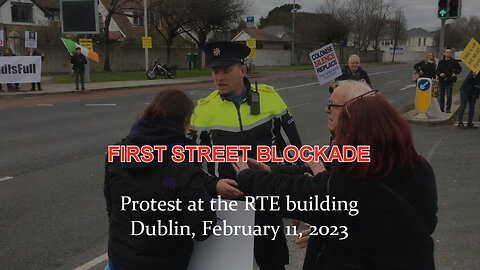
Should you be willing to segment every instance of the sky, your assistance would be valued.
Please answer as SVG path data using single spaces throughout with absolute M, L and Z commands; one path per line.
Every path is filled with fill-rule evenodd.
M 407 22 L 408 29 L 420 27 L 430 31 L 436 30 L 440 28 L 440 19 L 437 18 L 437 10 L 438 0 L 392 0 L 399 7 L 403 7 L 404 12 Z M 248 16 L 255 16 L 255 22 L 258 23 L 260 17 L 266 17 L 269 11 L 276 7 L 289 3 L 293 4 L 293 0 L 289 1 L 281 0 L 250 0 L 251 5 Z M 480 0 L 462 0 L 462 17 L 469 17 L 473 15 L 480 16 Z M 299 11 L 308 12 L 314 12 L 316 8 L 325 3 L 327 0 L 295 0 L 296 3 L 301 5 L 302 9 Z M 447 24 L 454 21 L 452 20 L 448 20 Z

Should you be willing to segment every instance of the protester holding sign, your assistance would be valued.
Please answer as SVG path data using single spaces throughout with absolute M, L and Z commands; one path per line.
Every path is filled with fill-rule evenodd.
M 297 201 L 306 203 L 306 210 L 285 211 L 292 206 L 287 204 L 289 198 L 280 203 L 280 211 L 283 216 L 302 220 L 312 225 L 312 229 L 303 270 L 389 269 L 434 270 L 434 244 L 431 236 L 437 224 L 437 193 L 434 173 L 428 162 L 418 154 L 414 147 L 411 132 L 408 124 L 384 96 L 371 89 L 342 103 L 343 97 L 351 97 L 356 88 L 362 89 L 369 88 L 366 84 L 349 81 L 337 87 L 331 97 L 326 111 L 329 115 L 329 128 L 334 124 L 335 144 L 339 146 L 354 145 L 370 145 L 371 162 L 360 163 L 356 162 L 334 163 L 330 171 L 319 173 L 313 177 L 304 175 L 305 167 L 298 166 L 280 165 L 270 167 L 251 160 L 247 163 L 235 163 L 239 188 L 246 195 L 278 196 L 292 198 Z M 315 196 L 328 200 L 346 201 L 343 205 L 329 208 L 324 205 L 309 204 Z M 248 166 L 262 169 L 258 170 L 248 169 Z M 323 210 L 313 210 L 319 207 Z
M 28 56 L 41 56 L 42 63 L 44 59 L 44 55 L 43 53 L 39 53 L 36 49 L 32 48 L 28 48 Z M 39 91 L 41 91 L 43 90 L 41 86 L 41 82 L 38 82 L 36 83 Z M 31 84 L 31 91 L 35 91 L 35 84 L 33 81 Z
M 354 54 L 349 57 L 347 66 L 345 66 L 342 70 L 342 75 L 336 78 L 335 81 L 331 81 L 329 84 L 329 92 L 333 94 L 333 90 L 335 87 L 335 83 L 339 81 L 348 80 L 352 80 L 361 81 L 366 83 L 371 86 L 371 82 L 367 73 L 367 72 L 360 67 L 360 57 Z
M 107 269 L 157 269 L 186 270 L 193 250 L 193 240 L 205 240 L 213 231 L 204 229 L 203 222 L 205 221 L 214 226 L 217 220 L 215 212 L 208 206 L 211 199 L 206 190 L 205 183 L 210 177 L 197 164 L 186 161 L 178 163 L 171 160 L 171 146 L 191 144 L 185 135 L 189 128 L 189 121 L 194 109 L 193 101 L 183 92 L 178 90 L 165 90 L 160 92 L 141 114 L 137 122 L 133 124 L 129 135 L 119 145 L 153 146 L 158 145 L 169 146 L 162 162 L 123 162 L 117 157 L 111 162 L 106 161 L 104 190 L 109 220 L 108 265 Z M 202 211 L 193 211 L 187 205 L 202 200 L 206 205 Z
M 460 89 L 460 94 L 461 104 L 458 113 L 458 123 L 457 127 L 461 129 L 465 129 L 469 128 L 473 129 L 477 129 L 479 127 L 474 126 L 473 121 L 474 114 L 475 110 L 475 105 L 480 93 L 480 74 L 475 72 L 471 71 L 466 78 L 462 85 Z M 467 126 L 464 126 L 463 121 L 463 116 L 468 102 L 469 109 L 468 116 L 468 121 Z
M 20 84 L 18 83 L 7 83 L 7 91 L 19 91 L 20 87 Z M 5 47 L 4 49 L 3 56 L 15 56 L 11 48 Z

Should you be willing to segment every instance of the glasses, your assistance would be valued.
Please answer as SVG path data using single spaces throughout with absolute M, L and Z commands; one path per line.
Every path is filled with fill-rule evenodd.
M 350 116 L 347 105 L 351 104 L 356 101 L 366 96 L 374 96 L 380 91 L 378 90 L 372 90 L 358 96 L 349 100 L 342 105 L 338 104 L 333 104 L 331 100 L 328 101 L 327 108 L 330 112 L 332 106 L 333 107 L 344 107 L 346 112 L 348 116 L 349 119 L 350 117 Z

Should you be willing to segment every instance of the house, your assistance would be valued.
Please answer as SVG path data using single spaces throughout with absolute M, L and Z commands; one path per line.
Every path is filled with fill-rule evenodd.
M 413 28 L 407 31 L 407 40 L 397 45 L 395 53 L 395 61 L 408 62 L 420 61 L 420 60 L 425 58 L 428 53 L 435 52 L 436 48 L 434 42 L 434 34 L 424 29 L 420 28 Z M 380 50 L 383 51 L 383 61 L 387 62 L 391 61 L 393 53 L 393 40 L 387 38 L 383 38 L 381 42 Z
M 262 29 L 263 30 L 248 29 L 244 29 L 234 37 L 231 41 L 240 41 L 244 42 L 247 40 L 252 39 L 256 39 L 256 56 L 253 60 L 256 66 L 288 65 L 292 64 L 291 63 L 291 58 L 290 41 L 283 40 L 279 37 Z

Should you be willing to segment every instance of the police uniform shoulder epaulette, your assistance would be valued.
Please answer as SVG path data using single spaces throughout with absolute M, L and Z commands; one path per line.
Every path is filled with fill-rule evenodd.
M 218 90 L 213 91 L 209 96 L 208 96 L 204 98 L 198 100 L 197 103 L 198 105 L 205 104 L 211 101 L 217 97 L 219 95 Z
M 264 92 L 273 92 L 275 91 L 273 87 L 269 85 L 265 84 L 258 84 L 258 90 Z M 252 84 L 251 87 L 251 89 L 255 89 L 255 84 Z

